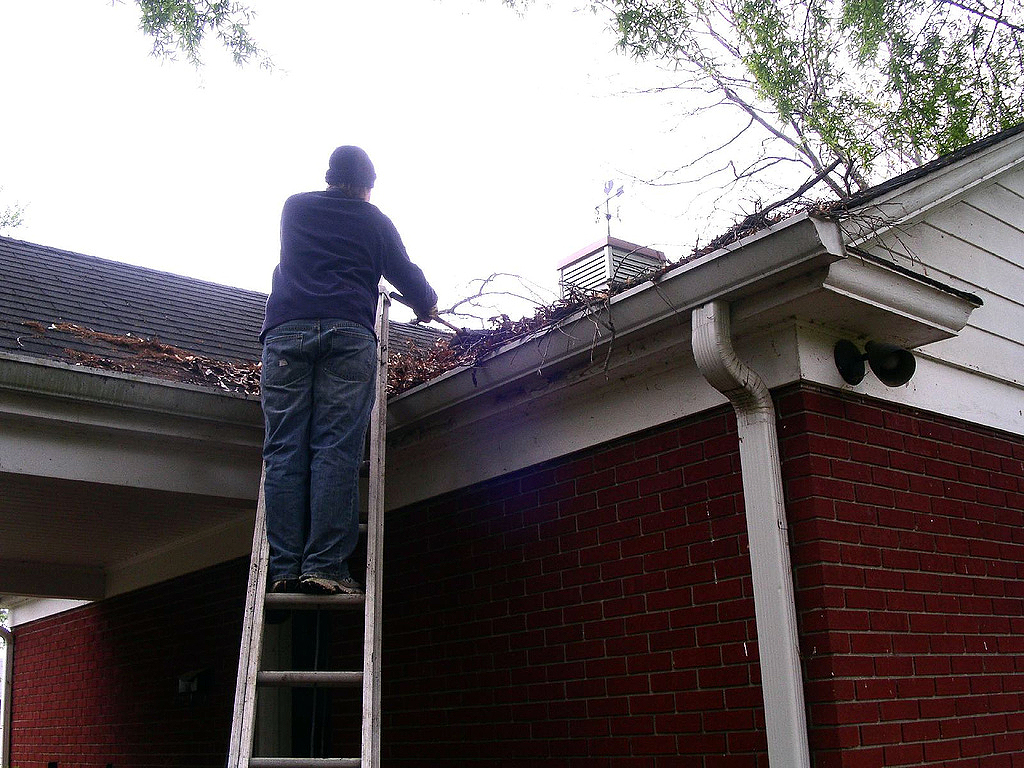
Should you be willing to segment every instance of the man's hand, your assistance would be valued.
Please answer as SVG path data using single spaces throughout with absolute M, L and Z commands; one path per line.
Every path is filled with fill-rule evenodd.
M 451 323 L 440 317 L 437 306 L 431 308 L 425 316 L 416 317 L 416 322 L 428 323 L 431 322 L 438 322 L 457 334 L 463 331 L 459 328 Z

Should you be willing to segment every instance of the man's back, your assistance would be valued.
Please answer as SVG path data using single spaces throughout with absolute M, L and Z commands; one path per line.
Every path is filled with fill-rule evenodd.
M 281 258 L 273 277 L 273 285 L 263 331 L 288 320 L 332 317 L 356 322 L 372 330 L 379 282 L 382 275 L 406 295 L 414 305 L 428 310 L 437 299 L 419 269 L 410 260 L 396 228 L 387 216 L 369 202 L 347 198 L 337 189 L 296 194 L 286 201 L 281 220 Z

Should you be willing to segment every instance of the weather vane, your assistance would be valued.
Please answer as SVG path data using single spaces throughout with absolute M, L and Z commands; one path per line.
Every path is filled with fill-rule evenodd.
M 606 221 L 607 234 L 610 239 L 610 223 L 613 216 L 611 212 L 610 205 L 612 200 L 621 196 L 624 192 L 624 188 L 621 184 L 613 193 L 615 186 L 615 180 L 611 179 L 606 182 L 604 186 L 604 191 L 606 198 L 602 203 L 595 207 L 596 218 L 595 221 L 600 221 L 602 215 L 601 210 L 601 205 L 604 205 L 604 217 Z M 617 207 L 615 217 L 619 219 L 619 211 Z

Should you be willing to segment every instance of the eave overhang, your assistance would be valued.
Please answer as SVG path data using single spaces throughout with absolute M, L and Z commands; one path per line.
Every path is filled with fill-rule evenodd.
M 980 301 L 916 274 L 847 249 L 841 227 L 833 220 L 803 212 L 732 245 L 688 263 L 567 318 L 556 325 L 505 346 L 474 367 L 460 368 L 392 399 L 389 409 L 389 456 L 411 464 L 415 456 L 435 452 L 446 470 L 420 473 L 410 466 L 416 481 L 389 487 L 389 504 L 401 505 L 560 455 L 557 451 L 611 439 L 680 416 L 679 409 L 666 408 L 660 416 L 646 412 L 611 426 L 614 415 L 602 413 L 596 404 L 584 417 L 593 441 L 572 441 L 559 434 L 521 438 L 507 451 L 490 470 L 479 467 L 491 464 L 470 432 L 511 440 L 522 419 L 545 408 L 552 414 L 569 411 L 569 398 L 594 399 L 596 390 L 609 391 L 618 382 L 670 366 L 693 369 L 689 346 L 691 310 L 715 299 L 730 304 L 737 343 L 783 326 L 814 325 L 825 335 L 890 342 L 911 348 L 956 335 Z M 773 388 L 801 378 L 798 362 L 766 371 L 766 379 Z M 708 407 L 703 396 L 694 395 L 693 407 Z M 565 430 L 568 416 L 550 431 Z M 562 409 L 551 401 L 557 391 Z M 638 386 L 632 398 L 645 398 Z M 646 396 L 656 410 L 650 388 Z M 603 419 L 610 423 L 594 428 Z
M 258 401 L 240 395 L 145 377 L 96 370 L 23 356 L 0 354 L 0 481 L 5 489 L 0 499 L 5 534 L 0 543 L 0 594 L 99 599 L 244 554 L 248 548 L 252 515 L 259 482 L 262 418 Z
M 223 460 L 234 466 L 236 456 L 247 464 L 258 454 L 262 438 L 262 416 L 257 398 L 177 382 L 87 368 L 24 356 L 0 354 L 0 417 L 8 428 L 22 427 L 44 436 L 51 429 L 65 447 L 67 440 L 90 433 L 95 443 L 116 443 L 118 458 L 90 480 L 172 491 L 181 491 L 254 500 L 256 492 L 249 478 L 226 477 L 221 466 Z M 7 440 L 0 444 L 0 472 L 33 470 L 51 477 L 83 479 L 72 464 L 52 455 L 44 464 L 19 454 L 18 446 Z M 124 449 L 138 440 L 151 447 L 138 455 L 126 456 Z M 258 468 L 245 474 L 259 476 Z M 223 467 L 230 476 L 235 471 Z

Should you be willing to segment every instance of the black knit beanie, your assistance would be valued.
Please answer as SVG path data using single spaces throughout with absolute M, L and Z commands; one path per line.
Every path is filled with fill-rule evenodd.
M 330 158 L 328 170 L 326 174 L 326 180 L 329 185 L 342 185 L 346 184 L 369 189 L 374 186 L 376 175 L 374 168 L 366 152 L 357 146 L 345 145 L 334 150 Z

